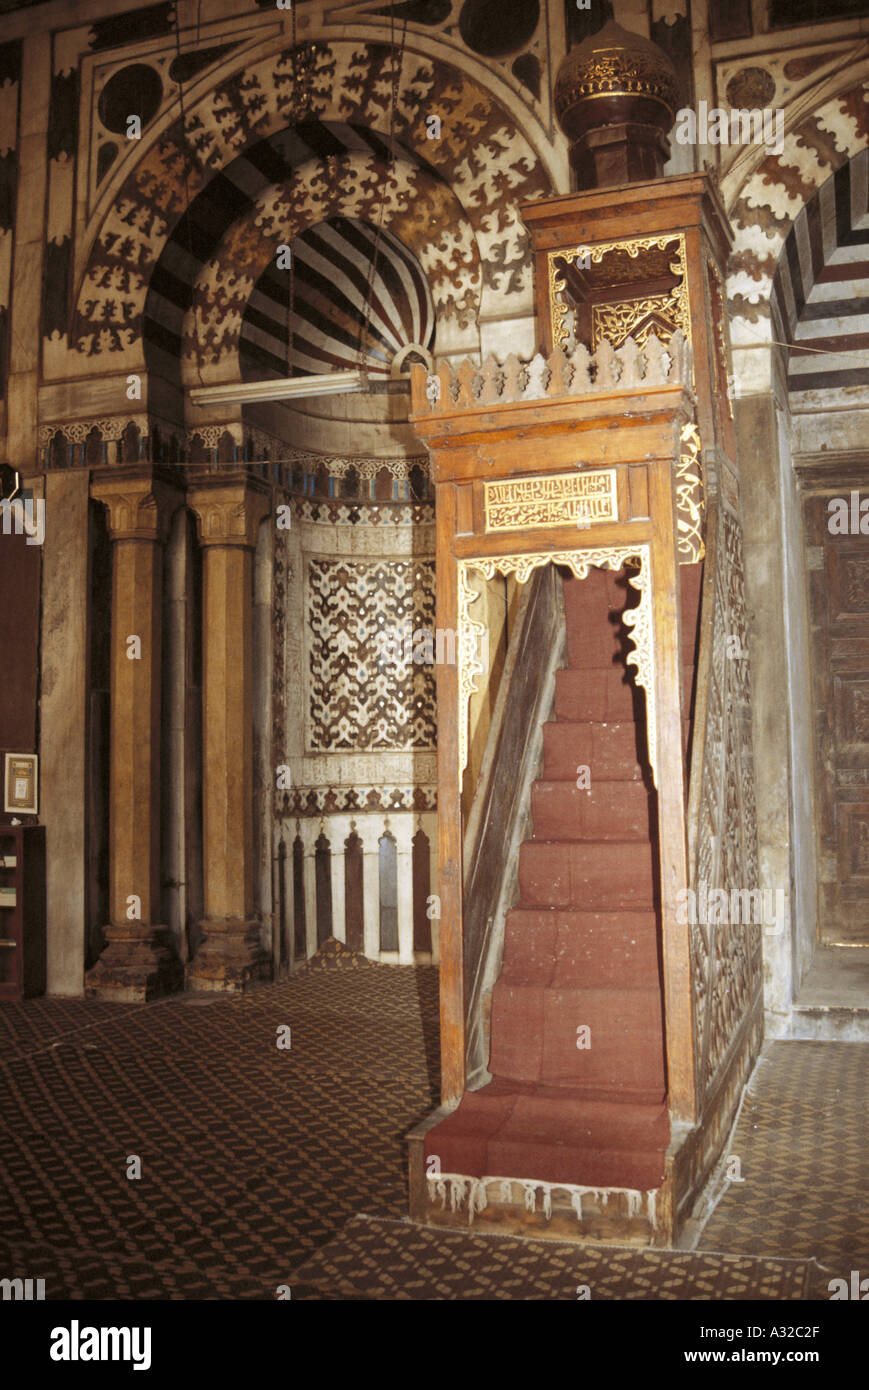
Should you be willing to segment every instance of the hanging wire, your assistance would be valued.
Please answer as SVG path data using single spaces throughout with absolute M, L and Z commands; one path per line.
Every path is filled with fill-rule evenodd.
M 853 351 L 814 348 L 807 345 L 803 345 L 797 340 L 787 342 L 771 338 L 762 338 L 753 333 L 743 320 L 742 329 L 755 340 L 753 344 L 746 344 L 740 343 L 735 345 L 736 349 L 754 346 L 764 347 L 771 346 L 780 346 L 797 355 L 804 353 L 812 353 L 855 361 L 855 355 Z
M 364 359 L 366 342 L 370 325 L 370 306 L 383 232 L 383 225 L 387 192 L 394 178 L 396 160 L 394 135 L 401 76 L 405 51 L 407 31 L 407 18 L 403 24 L 400 47 L 396 51 L 394 5 L 390 5 L 390 42 L 392 54 L 391 93 L 388 142 L 389 146 L 389 161 L 387 175 L 383 182 L 373 253 L 370 261 L 359 343 L 358 364 L 363 377 L 367 376 Z
M 855 357 L 854 351 L 848 352 L 840 350 L 813 348 L 795 341 L 791 343 L 780 342 L 779 340 L 769 339 L 769 344 L 785 347 L 792 351 L 797 355 L 804 353 L 815 353 L 826 356 L 846 358 L 853 361 Z M 755 340 L 760 343 L 761 339 Z
M 175 5 L 175 31 L 176 69 L 178 73 L 178 96 L 181 120 L 182 164 L 185 198 L 185 206 L 183 216 L 186 235 L 186 248 L 190 262 L 194 260 L 192 244 L 192 236 L 190 210 L 191 205 L 187 154 L 189 150 L 187 139 L 186 114 L 183 82 L 182 78 L 180 24 L 180 5 Z M 200 386 L 205 386 L 199 354 L 195 352 L 194 357 Z M 199 0 L 197 12 L 196 44 L 199 40 L 200 26 L 201 0 Z
M 286 318 L 287 355 L 286 364 L 286 374 L 288 378 L 293 376 L 294 336 L 294 307 L 295 291 L 294 287 L 295 259 L 291 246 Z M 292 43 L 292 65 L 294 132 L 298 124 L 300 111 L 298 77 L 296 6 L 294 3 L 291 7 Z

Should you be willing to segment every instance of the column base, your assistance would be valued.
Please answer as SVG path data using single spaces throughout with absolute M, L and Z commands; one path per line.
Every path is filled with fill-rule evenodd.
M 108 941 L 99 959 L 87 974 L 85 980 L 85 995 L 113 1002 L 142 1002 L 184 990 L 184 970 L 167 927 L 138 924 L 135 935 L 111 925 L 106 929 Z
M 270 955 L 261 945 L 260 937 L 261 923 L 258 919 L 206 918 L 198 924 L 205 935 L 195 956 L 187 968 L 187 988 L 194 991 L 242 992 L 257 982 L 271 980 L 273 972 L 273 963 Z

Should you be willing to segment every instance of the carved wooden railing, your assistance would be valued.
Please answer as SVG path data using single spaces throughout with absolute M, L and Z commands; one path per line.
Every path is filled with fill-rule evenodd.
M 443 412 L 456 408 L 557 398 L 563 396 L 691 383 L 692 374 L 690 345 L 677 330 L 665 346 L 652 332 L 641 348 L 630 336 L 617 350 L 604 338 L 593 354 L 581 343 L 568 356 L 559 346 L 546 359 L 539 353 L 527 362 L 512 354 L 501 364 L 491 354 L 480 364 L 466 358 L 456 367 L 443 360 L 436 373 L 427 375 L 424 399 L 414 393 L 413 412 Z
M 468 1085 L 472 1090 L 490 1079 L 486 1066 L 489 1052 L 488 1024 L 492 989 L 500 971 L 506 914 L 517 894 L 519 848 L 527 832 L 531 782 L 537 773 L 542 749 L 542 724 L 552 704 L 556 671 L 564 659 L 565 627 L 561 586 L 554 566 L 538 569 L 522 588 L 515 629 L 510 639 L 477 787 L 464 838 L 464 950 L 467 1030 L 466 1059 Z

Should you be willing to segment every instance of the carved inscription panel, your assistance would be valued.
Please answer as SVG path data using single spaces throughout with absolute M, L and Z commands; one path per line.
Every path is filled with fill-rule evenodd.
M 618 520 L 618 508 L 615 469 L 532 477 L 484 483 L 485 528 L 487 532 L 508 531 L 563 525 L 587 525 Z

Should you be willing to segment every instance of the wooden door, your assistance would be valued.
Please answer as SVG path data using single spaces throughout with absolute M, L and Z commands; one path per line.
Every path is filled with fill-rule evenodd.
M 811 485 L 804 495 L 807 552 L 811 667 L 811 691 L 814 738 L 815 813 L 818 839 L 819 929 L 821 943 L 869 944 L 869 504 L 862 515 L 858 503 L 869 498 L 864 475 L 864 488 L 856 490 L 851 483 L 836 487 L 826 478 L 822 489 Z M 829 529 L 837 508 L 829 509 L 833 497 L 848 501 L 848 530 Z M 859 531 L 861 516 L 866 521 L 867 535 Z M 857 508 L 851 506 L 852 490 L 857 496 Z

